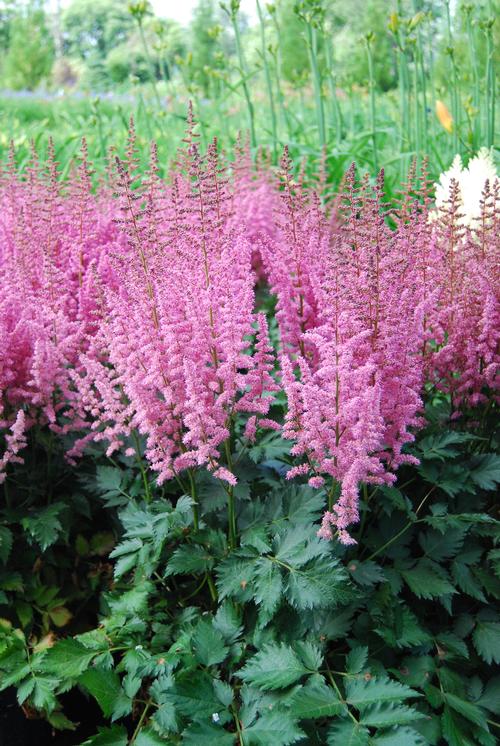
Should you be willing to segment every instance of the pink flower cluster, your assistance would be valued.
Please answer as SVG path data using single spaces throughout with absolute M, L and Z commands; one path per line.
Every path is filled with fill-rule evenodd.
M 278 180 L 264 160 L 254 168 L 247 149 L 239 145 L 234 163 L 222 162 L 215 142 L 201 155 L 190 119 L 184 146 L 168 179 L 161 179 L 154 145 L 147 174 L 140 177 L 133 128 L 125 157 L 109 164 L 107 181 L 94 190 L 84 144 L 80 161 L 67 180 L 61 180 L 52 148 L 44 166 L 34 157 L 23 174 L 16 172 L 13 155 L 0 177 L 0 423 L 4 444 L 0 465 L 0 480 L 9 462 L 17 462 L 33 423 L 48 425 L 56 432 L 77 434 L 68 458 L 77 458 L 90 441 L 105 441 L 108 455 L 121 448 L 130 454 L 138 433 L 144 437 L 146 457 L 161 482 L 202 466 L 231 485 L 236 482 L 227 453 L 236 427 L 249 442 L 257 439 L 260 429 L 281 427 L 268 415 L 277 390 L 284 389 L 288 403 L 282 428 L 297 462 L 287 476 L 306 475 L 314 487 L 326 486 L 330 501 L 319 535 L 351 543 L 348 528 L 358 520 L 358 491 L 361 483 L 392 484 L 398 466 L 413 459 L 404 451 L 422 421 L 422 391 L 427 383 L 449 395 L 454 415 L 483 403 L 496 388 L 498 367 L 499 251 L 498 183 L 485 186 L 478 225 L 464 227 L 452 187 L 450 200 L 434 215 L 425 176 L 418 185 L 413 174 L 398 206 L 390 210 L 384 202 L 382 174 L 373 188 L 350 168 L 332 205 L 295 175 L 286 149 Z M 265 315 L 256 308 L 255 281 L 266 282 L 275 298 L 280 340 L 278 373 Z

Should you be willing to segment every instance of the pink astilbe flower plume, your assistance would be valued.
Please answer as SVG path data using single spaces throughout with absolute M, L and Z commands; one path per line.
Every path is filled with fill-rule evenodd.
M 150 171 L 142 186 L 135 188 L 125 164 L 117 159 L 115 183 L 122 214 L 119 223 L 128 240 L 126 246 L 110 258 L 114 269 L 114 284 L 107 284 L 100 334 L 105 352 L 95 383 L 85 383 L 87 412 L 93 419 L 99 410 L 99 438 L 105 433 L 114 436 L 110 447 L 121 447 L 133 428 L 145 437 L 145 454 L 161 483 L 185 470 L 206 466 L 216 477 L 234 485 L 235 477 L 221 461 L 221 447 L 228 441 L 235 416 L 246 411 L 252 417 L 246 433 L 251 438 L 257 427 L 278 427 L 266 417 L 276 385 L 271 375 L 274 363 L 264 317 L 254 315 L 254 276 L 251 265 L 252 250 L 243 225 L 236 226 L 231 219 L 232 197 L 225 168 L 221 164 L 215 140 L 209 147 L 205 158 L 200 155 L 190 122 L 185 147 L 178 160 L 185 171 L 172 173 L 170 185 L 159 180 L 154 146 Z M 87 380 L 96 375 L 95 356 L 87 362 Z M 250 349 L 256 320 L 258 329 L 254 354 Z M 99 386 L 103 387 L 97 406 L 91 393 Z
M 20 429 L 26 430 L 35 423 L 47 424 L 58 432 L 60 418 L 70 408 L 74 393 L 72 374 L 95 329 L 95 299 L 93 275 L 102 258 L 102 247 L 117 235 L 106 201 L 97 199 L 91 190 L 85 143 L 80 164 L 72 173 L 68 183 L 62 185 L 51 141 L 45 171 L 39 163 L 34 151 L 24 179 L 17 174 L 12 159 L 0 186 L 0 332 L 2 339 L 0 358 L 0 425 L 7 430 L 15 426 L 15 436 L 5 435 L 6 453 L 13 450 L 14 439 L 17 444 L 15 453 L 20 452 Z
M 412 429 L 422 423 L 418 413 L 422 405 L 420 394 L 423 381 L 423 364 L 421 354 L 423 329 L 415 260 L 407 241 L 387 224 L 382 198 L 382 173 L 372 193 L 366 181 L 359 188 L 352 168 L 346 176 L 342 213 L 329 238 L 329 245 L 319 250 L 308 272 L 315 280 L 316 326 L 303 333 L 302 339 L 315 353 L 297 357 L 299 377 L 294 374 L 290 358 L 282 358 L 283 384 L 289 400 L 284 435 L 296 442 L 291 453 L 306 456 L 308 462 L 291 470 L 287 476 L 313 472 L 310 484 L 321 487 L 326 474 L 340 487 L 338 501 L 333 505 L 333 488 L 329 488 L 331 505 L 324 518 L 320 536 L 331 538 L 335 529 L 342 543 L 353 543 L 347 528 L 358 520 L 358 490 L 361 482 L 380 484 L 394 482 L 394 471 L 402 462 L 415 460 L 402 452 L 402 447 L 413 439 Z

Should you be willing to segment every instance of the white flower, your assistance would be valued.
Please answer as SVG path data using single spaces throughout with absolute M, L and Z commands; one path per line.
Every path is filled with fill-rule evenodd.
M 460 155 L 456 155 L 450 168 L 440 176 L 439 181 L 435 186 L 435 201 L 437 210 L 442 209 L 449 200 L 451 181 L 455 180 L 458 184 L 460 201 L 460 211 L 463 215 L 460 222 L 464 225 L 471 227 L 480 216 L 480 203 L 483 190 L 487 179 L 492 189 L 494 183 L 498 178 L 491 151 L 487 148 L 481 148 L 477 155 L 469 161 L 468 167 L 464 168 Z M 432 218 L 437 217 L 437 213 L 433 213 Z

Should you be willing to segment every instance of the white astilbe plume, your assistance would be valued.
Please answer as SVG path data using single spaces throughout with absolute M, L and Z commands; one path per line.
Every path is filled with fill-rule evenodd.
M 460 155 L 456 155 L 450 168 L 441 175 L 435 189 L 435 200 L 437 212 L 432 213 L 431 217 L 436 218 L 439 211 L 445 208 L 450 198 L 451 181 L 456 181 L 459 187 L 460 209 L 461 216 L 460 223 L 465 226 L 474 227 L 481 214 L 481 200 L 483 191 L 487 180 L 491 189 L 498 178 L 491 150 L 487 148 L 481 148 L 476 156 L 470 160 L 468 166 L 464 168 Z

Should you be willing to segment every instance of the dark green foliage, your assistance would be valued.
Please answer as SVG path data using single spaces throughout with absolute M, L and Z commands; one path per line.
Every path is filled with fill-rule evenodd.
M 285 483 L 282 475 L 288 458 L 285 445 L 274 435 L 249 453 L 233 454 L 238 462 L 237 519 L 240 546 L 230 552 L 225 534 L 226 510 L 219 486 L 211 477 L 199 478 L 200 529 L 192 528 L 192 499 L 171 485 L 158 489 L 151 483 L 152 497 L 144 500 L 142 476 L 129 458 L 111 466 L 97 453 L 77 470 L 79 493 L 70 493 L 69 470 L 60 459 L 42 457 L 56 447 L 41 431 L 25 466 L 17 466 L 7 483 L 8 503 L 1 514 L 0 547 L 2 606 L 0 625 L 0 688 L 16 687 L 18 701 L 41 712 L 55 728 L 76 728 L 64 715 L 61 694 L 76 686 L 96 700 L 107 723 L 84 746 L 124 746 L 134 733 L 134 743 L 150 746 L 160 743 L 277 746 L 298 743 L 362 746 L 494 746 L 498 736 L 500 686 L 495 667 L 500 661 L 500 616 L 495 609 L 500 594 L 498 536 L 493 497 L 499 471 L 495 441 L 473 432 L 444 429 L 436 410 L 428 415 L 432 424 L 414 447 L 421 466 L 402 468 L 397 487 L 369 487 L 354 549 L 318 540 L 316 533 L 326 496 L 304 485 Z M 75 566 L 81 579 L 78 592 L 67 591 L 67 577 Z M 38 481 L 25 479 L 28 469 L 38 470 Z M 30 571 L 40 557 L 45 570 Z M 77 608 L 85 600 L 87 612 L 82 616 Z M 23 552 L 13 551 L 22 542 Z

